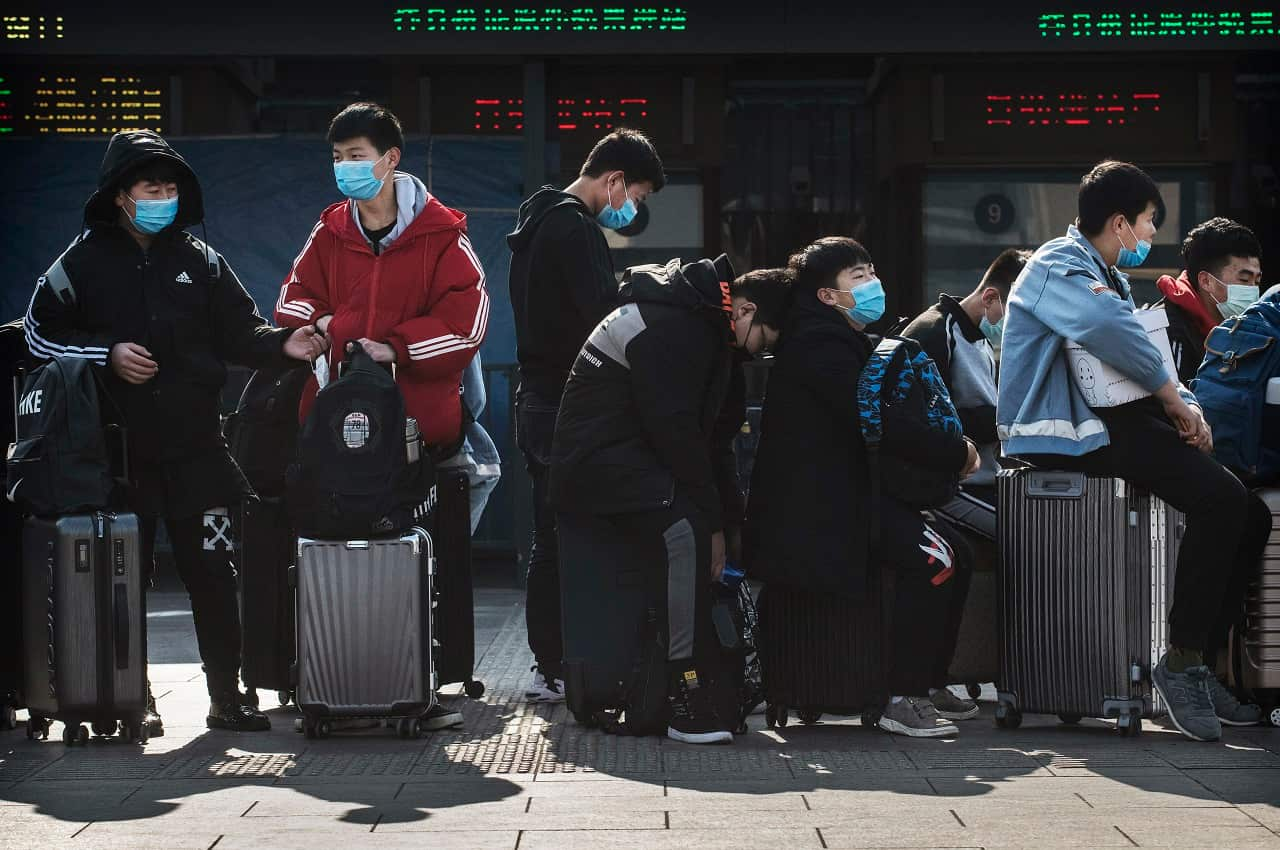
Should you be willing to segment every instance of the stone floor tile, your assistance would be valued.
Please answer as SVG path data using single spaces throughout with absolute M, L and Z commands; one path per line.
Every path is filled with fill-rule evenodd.
M 519 850 L 754 850 L 758 848 L 762 850 L 815 850 L 822 847 L 816 831 L 809 829 L 777 830 L 771 829 L 729 831 L 721 830 L 689 829 L 685 830 L 607 830 L 584 832 L 526 831 L 521 834 Z

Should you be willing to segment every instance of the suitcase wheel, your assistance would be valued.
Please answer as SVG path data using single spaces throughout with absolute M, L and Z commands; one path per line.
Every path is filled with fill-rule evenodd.
M 126 721 L 120 725 L 120 733 L 122 740 L 126 743 L 134 743 L 145 744 L 149 740 L 150 732 L 149 726 L 142 718 Z
M 87 743 L 89 739 L 89 729 L 85 726 L 79 724 L 65 723 L 63 733 L 63 741 L 66 746 L 73 746 L 78 743 L 83 744 Z
M 1268 721 L 1272 727 L 1280 727 L 1280 705 L 1272 707 L 1268 715 Z
M 861 725 L 865 728 L 876 728 L 882 715 L 880 708 L 868 708 L 861 714 Z
M 307 716 L 302 721 L 305 737 L 309 739 L 315 739 L 327 737 L 331 731 L 331 723 L 327 720 L 320 720 L 313 717 Z
M 977 700 L 980 698 L 982 691 L 981 683 L 966 683 L 966 692 L 971 700 Z
M 400 718 L 396 724 L 396 732 L 399 737 L 407 739 L 415 736 L 416 728 L 416 723 L 414 719 L 410 718 Z
M 470 680 L 465 683 L 464 687 L 464 691 L 467 696 L 472 699 L 480 699 L 484 694 L 486 689 L 483 682 L 476 680 Z
M 996 723 L 999 728 L 1004 729 L 1016 729 L 1021 726 L 1023 718 L 1022 712 L 1015 707 L 1003 703 L 997 708 L 996 717 Z
M 94 722 L 92 725 L 93 733 L 98 736 L 103 737 L 112 737 L 118 732 L 119 724 L 114 720 L 102 722 Z
M 1117 726 L 1120 733 L 1123 737 L 1130 738 L 1135 738 L 1140 736 L 1142 732 L 1142 721 L 1141 712 L 1137 709 L 1132 709 L 1129 714 L 1121 715 L 1118 719 Z
M 798 711 L 799 718 L 803 724 L 809 726 L 817 724 L 822 716 L 822 712 L 810 709 L 808 710 L 802 710 Z
M 1078 724 L 1082 719 L 1082 715 L 1075 713 L 1062 713 L 1058 715 L 1059 719 L 1063 724 L 1072 725 Z
M 290 690 L 281 690 L 277 692 L 277 698 L 281 707 L 286 707 L 292 702 L 296 700 L 294 692 Z
M 50 722 L 42 716 L 38 715 L 31 715 L 28 721 L 26 729 L 26 736 L 28 740 L 47 740 L 49 735 Z
M 6 705 L 0 713 L 0 730 L 11 730 L 16 728 L 17 724 L 17 710 L 11 705 Z

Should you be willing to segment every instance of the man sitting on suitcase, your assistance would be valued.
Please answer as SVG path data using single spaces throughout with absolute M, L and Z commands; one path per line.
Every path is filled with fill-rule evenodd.
M 211 703 L 207 718 L 208 727 L 244 731 L 269 729 L 267 716 L 246 705 L 238 685 L 241 644 L 236 582 L 231 561 L 228 507 L 252 492 L 230 456 L 220 432 L 219 403 L 228 360 L 256 368 L 281 363 L 285 357 L 306 361 L 324 350 L 313 327 L 284 332 L 270 327 L 221 255 L 183 229 L 203 220 L 202 192 L 193 170 L 164 140 L 150 130 L 115 134 L 107 147 L 96 191 L 85 204 L 85 231 L 39 280 L 25 319 L 27 343 L 36 357 L 80 357 L 109 368 L 107 391 L 122 410 L 128 431 L 132 508 L 140 517 L 143 565 L 151 564 L 157 518 L 164 517 L 177 569 L 189 593 Z M 147 719 L 152 737 L 164 732 L 152 698 Z
M 618 294 L 621 305 L 602 320 L 585 342 L 569 376 L 556 424 L 552 451 L 551 496 L 558 513 L 605 514 L 627 540 L 659 542 L 667 587 L 669 738 L 688 743 L 730 743 L 736 719 L 716 710 L 710 681 L 716 676 L 701 661 L 711 656 L 703 636 L 710 636 L 710 583 L 720 578 L 726 560 L 726 535 L 741 526 L 743 509 L 730 442 L 744 419 L 742 396 L 729 390 L 742 377 L 734 368 L 733 348 L 756 354 L 776 341 L 788 300 L 789 279 L 785 273 L 748 275 L 734 283 L 727 257 L 628 269 Z
M 1005 452 L 1040 466 L 1121 478 L 1146 489 L 1186 515 L 1186 528 L 1179 552 L 1169 623 L 1169 649 L 1151 674 L 1177 728 L 1193 740 L 1218 740 L 1222 723 L 1245 725 L 1259 721 L 1259 708 L 1239 703 L 1207 666 L 1242 606 L 1244 583 L 1231 579 L 1256 567 L 1271 526 L 1269 510 L 1231 473 L 1212 458 L 1213 436 L 1195 399 L 1172 375 L 1136 317 L 1127 277 L 1116 268 L 1136 267 L 1145 260 L 1157 227 L 1155 219 L 1161 200 L 1155 181 L 1133 164 L 1110 161 L 1096 165 L 1080 182 L 1077 223 L 1036 251 L 1011 291 L 1003 340 L 997 418 Z M 1143 388 L 1149 395 L 1127 404 L 1091 409 L 1070 376 L 1063 344 L 1071 340 Z

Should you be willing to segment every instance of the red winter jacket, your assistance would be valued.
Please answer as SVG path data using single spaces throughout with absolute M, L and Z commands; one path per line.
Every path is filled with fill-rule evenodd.
M 365 337 L 390 344 L 397 354 L 396 380 L 404 397 L 407 414 L 416 418 L 427 445 L 444 446 L 458 442 L 463 426 L 460 393 L 461 375 L 484 339 L 489 311 L 484 272 L 466 235 L 464 215 L 441 204 L 415 179 L 397 173 L 397 190 L 417 191 L 425 206 L 377 256 L 353 216 L 353 202 L 339 202 L 326 209 L 303 247 L 281 289 L 273 317 L 281 327 L 300 327 L 330 314 L 330 380 L 335 379 L 346 343 Z M 300 405 L 300 417 L 305 419 L 318 389 L 315 377 L 310 378 Z

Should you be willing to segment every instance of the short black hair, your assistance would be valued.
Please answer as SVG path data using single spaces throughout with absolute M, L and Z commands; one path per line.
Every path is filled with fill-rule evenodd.
M 599 140 L 588 155 L 580 171 L 580 176 L 597 177 L 612 171 L 622 171 L 628 183 L 647 182 L 651 184 L 653 193 L 659 191 L 665 186 L 666 180 L 663 164 L 652 142 L 642 132 L 627 128 L 618 128 Z
M 1246 226 L 1224 217 L 1215 217 L 1198 225 L 1190 231 L 1182 244 L 1182 254 L 1190 281 L 1194 285 L 1200 271 L 1207 271 L 1217 277 L 1228 263 L 1230 257 L 1248 258 L 1261 256 L 1261 246 L 1253 232 Z
M 872 263 L 871 255 L 861 243 L 849 237 L 829 236 L 817 240 L 790 257 L 788 267 L 794 275 L 795 286 L 801 291 L 814 292 L 823 288 L 835 288 L 835 279 L 841 271 L 859 265 Z
M 167 157 L 161 156 L 156 156 L 145 161 L 133 168 L 126 171 L 117 181 L 116 188 L 127 192 L 139 182 L 144 181 L 159 183 L 180 183 L 185 175 L 181 167 Z
M 1032 251 L 1011 248 L 1000 253 L 987 269 L 977 289 L 980 292 L 990 287 L 996 288 L 1004 299 L 1008 298 L 1011 287 L 1032 255 Z
M 404 150 L 404 139 L 401 125 L 397 117 L 388 109 L 375 103 L 359 102 L 347 106 L 331 120 L 326 139 L 331 145 L 363 137 L 368 138 L 381 155 L 393 147 Z
M 1097 164 L 1082 178 L 1079 186 L 1077 226 L 1084 235 L 1093 236 L 1102 232 L 1108 219 L 1116 213 L 1122 213 L 1132 224 L 1150 203 L 1160 209 L 1162 202 L 1158 187 L 1153 179 L 1138 167 L 1130 163 L 1109 160 Z
M 757 306 L 757 317 L 761 323 L 780 330 L 784 324 L 791 300 L 791 286 L 794 276 L 790 269 L 784 268 L 752 270 L 738 278 L 730 285 L 730 296 L 743 298 Z

